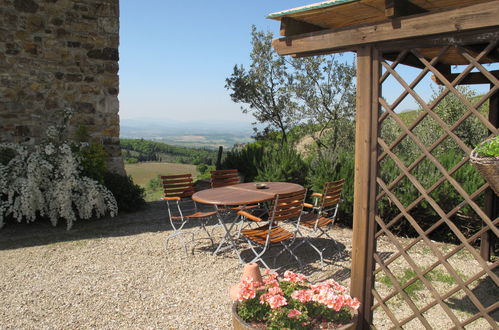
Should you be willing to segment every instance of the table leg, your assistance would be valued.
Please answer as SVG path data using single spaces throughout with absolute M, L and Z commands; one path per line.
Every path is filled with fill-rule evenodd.
M 219 222 L 223 228 L 225 233 L 221 241 L 214 252 L 213 251 L 213 255 L 216 255 L 217 253 L 225 250 L 232 247 L 235 251 L 242 265 L 244 262 L 241 257 L 236 244 L 231 234 L 233 227 L 237 224 L 237 220 L 239 216 L 236 214 L 234 218 L 231 222 L 229 227 L 228 228 L 226 223 L 225 223 L 220 215 L 220 211 L 218 212 L 217 213 L 217 218 Z M 223 248 L 223 245 L 227 243 L 229 243 L 229 245 Z M 228 211 L 229 214 L 232 211 Z

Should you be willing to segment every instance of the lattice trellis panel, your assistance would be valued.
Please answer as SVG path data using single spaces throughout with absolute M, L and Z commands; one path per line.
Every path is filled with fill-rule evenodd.
M 378 328 L 496 328 L 499 320 L 498 260 L 494 257 L 491 263 L 481 257 L 479 244 L 485 233 L 497 239 L 499 217 L 486 205 L 494 198 L 487 185 L 469 163 L 469 155 L 475 144 L 489 136 L 498 134 L 497 124 L 490 121 L 491 111 L 497 111 L 499 81 L 494 73 L 498 51 L 498 40 L 489 40 L 478 45 L 454 45 L 439 47 L 406 49 L 381 59 L 382 70 L 379 82 L 382 91 L 396 83 L 402 92 L 398 95 L 379 98 L 378 174 L 376 178 L 377 190 L 376 243 L 373 297 L 373 325 Z M 479 75 L 487 88 L 483 94 L 463 85 Z M 418 104 L 419 110 L 408 113 L 400 113 L 400 104 L 409 97 Z M 434 86 L 433 96 L 427 98 L 427 86 L 430 79 Z M 416 69 L 407 70 L 407 64 Z M 451 74 L 450 65 L 455 65 Z M 409 237 L 400 237 L 403 232 Z

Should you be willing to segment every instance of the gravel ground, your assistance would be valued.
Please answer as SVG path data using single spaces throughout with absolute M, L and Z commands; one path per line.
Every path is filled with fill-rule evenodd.
M 123 215 L 117 218 L 77 222 L 71 231 L 66 231 L 64 224 L 53 229 L 49 224 L 12 225 L 5 227 L 0 233 L 0 327 L 6 329 L 117 328 L 208 329 L 231 329 L 230 301 L 228 297 L 228 288 L 240 280 L 242 268 L 235 254 L 229 251 L 213 256 L 214 247 L 209 240 L 198 240 L 189 247 L 189 255 L 185 255 L 180 239 L 173 239 L 166 250 L 164 245 L 166 236 L 172 233 L 166 219 L 165 206 L 160 202 L 152 202 L 143 212 Z M 348 286 L 350 273 L 351 230 L 335 227 L 334 235 L 341 247 L 341 253 L 326 254 L 326 264 L 322 269 L 316 254 L 308 247 L 302 248 L 299 254 L 305 265 L 303 272 L 314 282 L 332 278 Z M 293 259 L 286 254 L 277 259 L 276 268 L 300 271 Z M 376 323 L 382 328 L 389 325 L 384 323 L 382 316 L 375 316 Z M 217 226 L 214 232 L 216 242 L 220 239 L 222 232 Z M 247 250 L 242 256 L 247 260 L 251 257 Z M 393 251 L 393 247 L 386 245 L 385 249 Z M 320 240 L 318 244 L 325 244 L 328 240 Z M 492 299 L 497 292 L 492 289 Z
M 14 225 L 6 227 L 0 232 L 0 302 L 0 328 L 120 328 L 207 329 L 231 329 L 231 303 L 228 297 L 228 288 L 240 280 L 242 268 L 236 255 L 230 251 L 214 256 L 210 253 L 215 249 L 209 240 L 200 240 L 191 245 L 187 257 L 179 239 L 171 240 L 167 251 L 164 246 L 165 237 L 172 231 L 166 220 L 165 207 L 161 202 L 149 203 L 147 210 L 139 213 L 123 215 L 117 218 L 77 222 L 71 231 L 65 231 L 63 224 L 54 229 L 47 224 Z M 336 271 L 335 278 L 345 279 L 349 278 L 349 263 L 345 258 L 343 266 L 326 264 L 322 272 L 315 256 L 303 258 L 306 264 L 304 272 L 316 280 L 328 278 Z M 298 271 L 297 264 L 284 253 L 277 261 L 276 266 Z M 340 229 L 335 233 L 341 243 L 348 244 L 350 231 Z M 218 242 L 222 233 L 221 228 L 217 227 L 214 234 Z

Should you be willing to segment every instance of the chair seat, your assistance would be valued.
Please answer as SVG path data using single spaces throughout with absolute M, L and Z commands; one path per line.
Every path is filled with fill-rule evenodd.
M 323 227 L 328 225 L 333 222 L 333 219 L 326 217 L 321 216 L 318 220 L 316 215 L 314 215 L 314 217 L 310 219 L 302 218 L 302 219 L 299 224 L 309 228 L 315 228 L 315 226 L 319 227 Z
M 259 205 L 242 205 L 240 206 L 231 207 L 225 208 L 219 208 L 219 211 L 237 211 L 253 209 L 259 207 Z
M 185 217 L 190 218 L 200 218 L 209 217 L 214 215 L 218 212 L 214 211 L 208 212 L 201 212 L 199 211 L 191 215 L 188 215 Z
M 184 215 L 184 218 L 203 218 L 212 216 L 216 214 L 216 211 L 206 212 L 201 212 L 199 211 L 190 215 Z M 174 220 L 182 220 L 182 217 L 180 216 L 172 216 L 171 219 Z
M 256 243 L 261 245 L 265 245 L 267 235 L 269 232 L 269 225 L 265 225 L 254 229 L 246 229 L 241 231 L 242 234 L 250 239 Z M 270 230 L 270 243 L 278 243 L 294 237 L 293 233 L 281 227 L 275 227 Z

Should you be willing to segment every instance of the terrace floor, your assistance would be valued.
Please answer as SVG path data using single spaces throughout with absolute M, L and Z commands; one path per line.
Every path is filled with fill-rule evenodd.
M 194 253 L 186 257 L 182 246 L 178 239 L 171 241 L 168 251 L 164 247 L 164 240 L 171 230 L 166 217 L 166 209 L 162 202 L 152 202 L 141 212 L 121 215 L 117 217 L 76 222 L 72 230 L 66 232 L 64 223 L 54 228 L 47 223 L 21 224 L 7 226 L 0 231 L 0 302 L 1 328 L 146 328 L 183 329 L 231 329 L 230 301 L 228 297 L 228 288 L 240 280 L 242 269 L 235 254 L 227 252 L 217 256 L 210 255 L 214 248 L 208 240 L 200 240 L 189 248 Z M 306 266 L 302 272 L 314 282 L 332 278 L 348 286 L 350 273 L 351 229 L 335 227 L 333 234 L 342 248 L 341 254 L 326 254 L 326 266 L 321 270 L 318 257 L 312 250 L 304 245 L 299 254 Z M 292 258 L 284 254 L 277 260 L 277 266 L 284 270 L 300 271 Z M 488 291 L 493 299 L 497 292 L 489 287 Z M 223 235 L 219 229 L 216 234 Z M 425 253 L 422 247 L 421 256 Z

